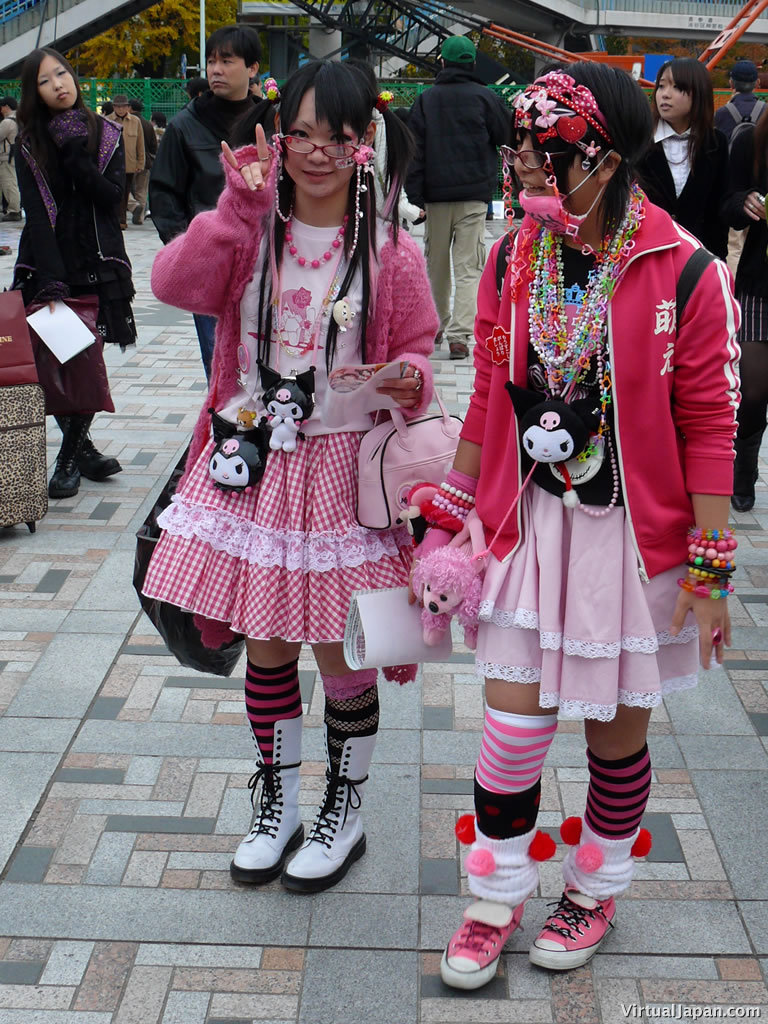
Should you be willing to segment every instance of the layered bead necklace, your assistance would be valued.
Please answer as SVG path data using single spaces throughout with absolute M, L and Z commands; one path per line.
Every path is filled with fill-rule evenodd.
M 597 445 L 604 445 L 607 432 L 607 411 L 611 401 L 612 379 L 610 362 L 606 344 L 608 306 L 621 271 L 634 246 L 634 237 L 644 217 L 643 195 L 638 186 L 633 184 L 624 217 L 613 236 L 605 236 L 598 252 L 587 246 L 581 251 L 586 255 L 594 252 L 595 262 L 589 273 L 583 304 L 569 328 L 565 297 L 562 251 L 562 237 L 542 228 L 533 242 L 530 263 L 531 278 L 528 309 L 530 342 L 545 372 L 549 396 L 569 401 L 575 387 L 584 381 L 594 358 L 601 411 L 597 439 L 579 457 L 583 462 L 595 452 Z M 604 515 L 616 505 L 619 493 L 619 476 L 612 444 L 610 450 L 613 479 L 613 492 L 610 504 L 599 512 L 592 512 L 583 505 L 582 510 L 594 515 Z

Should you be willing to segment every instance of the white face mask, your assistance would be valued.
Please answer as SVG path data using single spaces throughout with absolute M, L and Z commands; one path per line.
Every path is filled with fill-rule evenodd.
M 519 198 L 521 207 L 532 218 L 554 234 L 577 238 L 579 230 L 594 209 L 604 193 L 607 184 L 600 189 L 586 213 L 580 215 L 572 214 L 564 208 L 564 199 L 571 197 L 598 170 L 613 151 L 609 150 L 584 179 L 564 196 L 555 189 L 554 195 L 529 196 L 524 189 Z

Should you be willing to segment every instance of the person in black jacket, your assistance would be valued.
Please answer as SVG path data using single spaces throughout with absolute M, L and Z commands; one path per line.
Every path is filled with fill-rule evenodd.
M 214 208 L 226 182 L 220 162 L 222 141 L 232 142 L 236 122 L 251 111 L 255 103 L 249 93 L 250 79 L 258 73 L 261 49 L 258 33 L 247 25 L 224 26 L 212 34 L 206 43 L 206 66 L 209 89 L 194 99 L 173 118 L 166 129 L 150 173 L 149 202 L 153 222 L 164 244 L 184 232 L 195 215 Z M 206 375 L 210 377 L 216 321 L 214 317 L 193 314 Z M 262 100 L 264 111 L 272 108 L 269 100 Z
M 123 349 L 136 343 L 136 330 L 130 302 L 134 294 L 131 266 L 125 251 L 119 220 L 119 208 L 125 181 L 125 158 L 120 128 L 85 107 L 76 74 L 64 57 L 52 48 L 34 49 L 22 67 L 17 170 L 26 223 L 21 235 L 12 287 L 21 289 L 25 304 L 54 301 L 62 298 L 97 294 L 99 301 L 97 326 L 104 342 L 117 343 Z M 50 497 L 70 497 L 77 493 L 81 474 L 98 482 L 122 470 L 118 460 L 98 453 L 89 436 L 92 414 L 56 418 L 64 437 L 49 486 Z
M 728 147 L 725 135 L 713 127 L 714 111 L 713 90 L 709 73 L 703 64 L 691 58 L 677 58 L 662 65 L 657 76 L 652 102 L 654 125 L 653 144 L 638 169 L 640 180 L 651 202 L 665 209 L 672 217 L 693 234 L 715 255 L 722 259 L 727 257 L 727 225 L 717 215 L 727 184 Z
M 471 41 L 462 35 L 446 38 L 441 50 L 443 69 L 438 73 L 434 86 L 420 95 L 413 106 L 408 124 L 417 142 L 417 152 L 406 180 L 406 192 L 411 203 L 426 211 L 425 246 L 430 284 L 441 321 L 437 344 L 445 336 L 449 342 L 451 359 L 467 358 L 469 341 L 473 337 L 477 289 L 485 261 L 484 234 L 487 208 L 498 180 L 498 147 L 510 140 L 511 116 L 503 101 L 484 85 L 474 73 L 476 50 Z M 453 315 L 450 310 L 451 278 L 451 257 L 455 284 Z
M 765 428 L 768 405 L 768 259 L 765 254 L 768 243 L 765 196 L 768 191 L 768 117 L 762 116 L 753 130 L 740 133 L 734 140 L 730 158 L 728 188 L 721 207 L 722 218 L 733 228 L 747 231 L 736 275 L 736 296 L 742 307 L 742 322 L 737 338 L 741 348 L 740 374 L 742 395 L 738 415 L 732 506 L 738 512 L 748 512 L 754 505 L 760 446 Z

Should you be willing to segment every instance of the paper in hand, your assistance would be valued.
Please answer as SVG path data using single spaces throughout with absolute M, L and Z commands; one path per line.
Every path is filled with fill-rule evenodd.
M 94 335 L 71 308 L 63 302 L 57 301 L 52 313 L 47 304 L 26 318 L 30 326 L 62 365 L 96 341 Z
M 341 366 L 331 371 L 328 380 L 329 387 L 335 396 L 345 403 L 345 408 L 353 407 L 362 412 L 370 413 L 380 409 L 391 409 L 398 408 L 398 404 L 393 398 L 377 393 L 376 388 L 387 380 L 403 378 L 408 362 L 385 363 Z

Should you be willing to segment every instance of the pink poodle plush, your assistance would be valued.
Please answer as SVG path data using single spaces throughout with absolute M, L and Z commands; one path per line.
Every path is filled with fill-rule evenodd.
M 415 562 L 412 577 L 413 587 L 421 603 L 424 641 L 429 646 L 436 646 L 445 630 L 449 629 L 451 616 L 456 615 L 464 630 L 464 642 L 471 651 L 476 647 L 484 559 L 476 556 L 483 545 L 482 525 L 473 510 L 463 530 L 447 545 L 433 550 Z

